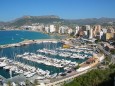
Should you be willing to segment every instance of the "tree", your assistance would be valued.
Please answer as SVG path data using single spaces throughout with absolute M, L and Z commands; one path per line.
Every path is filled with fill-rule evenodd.
M 113 49 L 114 50 L 110 50 L 111 54 L 115 54 L 115 50 Z
M 75 33 L 76 32 L 73 32 L 69 35 L 73 37 Z
M 102 40 L 99 39 L 95 40 L 95 43 L 102 42 L 100 41 Z
M 104 85 L 109 86 L 111 85 L 109 85 L 112 80 L 114 76 L 113 77 L 110 75 L 115 75 L 115 65 L 113 64 L 111 64 L 110 67 L 104 70 L 97 69 L 93 70 L 92 70 L 89 72 L 78 77 L 77 77 L 71 82 L 63 86 L 106 86 Z
M 76 69 L 79 69 L 80 67 L 79 63 L 76 67 Z
M 12 86 L 11 81 L 8 81 L 7 85 L 8 83 L 8 86 Z

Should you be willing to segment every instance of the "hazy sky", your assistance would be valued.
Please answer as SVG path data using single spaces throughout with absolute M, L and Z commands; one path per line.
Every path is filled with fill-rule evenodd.
M 47 15 L 57 15 L 61 17 L 61 18 L 72 19 L 89 18 L 93 18 L 108 17 L 115 18 L 115 0 L 0 0 L 0 21 L 7 21 L 12 20 L 19 17 L 26 15 L 36 16 Z

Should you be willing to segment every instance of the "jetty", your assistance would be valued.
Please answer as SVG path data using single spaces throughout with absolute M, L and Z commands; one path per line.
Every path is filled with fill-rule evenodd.
M 50 42 L 55 43 L 59 42 L 59 40 L 53 39 L 39 39 L 35 40 L 25 40 L 21 42 L 17 43 L 10 44 L 0 45 L 1 50 L 2 48 L 15 47 L 23 46 L 36 43 L 45 43 L 46 41 L 46 43 Z

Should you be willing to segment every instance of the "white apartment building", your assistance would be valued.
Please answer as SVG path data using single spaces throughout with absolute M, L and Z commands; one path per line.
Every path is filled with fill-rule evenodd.
M 103 33 L 107 33 L 107 29 L 106 28 L 102 28 Z
M 54 25 L 50 25 L 50 33 L 52 33 L 56 31 L 56 29 Z
M 104 34 L 103 31 L 100 31 L 100 40 L 103 35 Z
M 79 33 L 78 32 L 80 28 L 81 27 L 77 26 L 76 27 L 75 35 Z
M 67 32 L 65 31 L 69 28 L 66 26 L 60 26 L 58 32 L 59 33 L 63 34 Z
M 46 33 L 50 33 L 50 28 L 47 26 L 45 26 L 45 31 Z
M 90 25 L 84 25 L 86 26 L 86 30 L 90 30 L 91 29 Z
M 68 30 L 68 34 L 71 34 L 73 30 L 70 28 Z
M 89 39 L 92 39 L 93 37 L 93 29 L 91 27 L 90 30 Z

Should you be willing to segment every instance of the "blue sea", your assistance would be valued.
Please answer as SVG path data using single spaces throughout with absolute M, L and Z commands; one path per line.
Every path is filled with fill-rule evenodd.
M 10 31 L 0 31 L 0 45 L 9 44 L 13 43 L 17 43 L 28 39 L 28 40 L 41 39 L 50 39 L 51 37 L 49 35 L 38 32 L 29 31 L 19 30 L 12 30 Z

